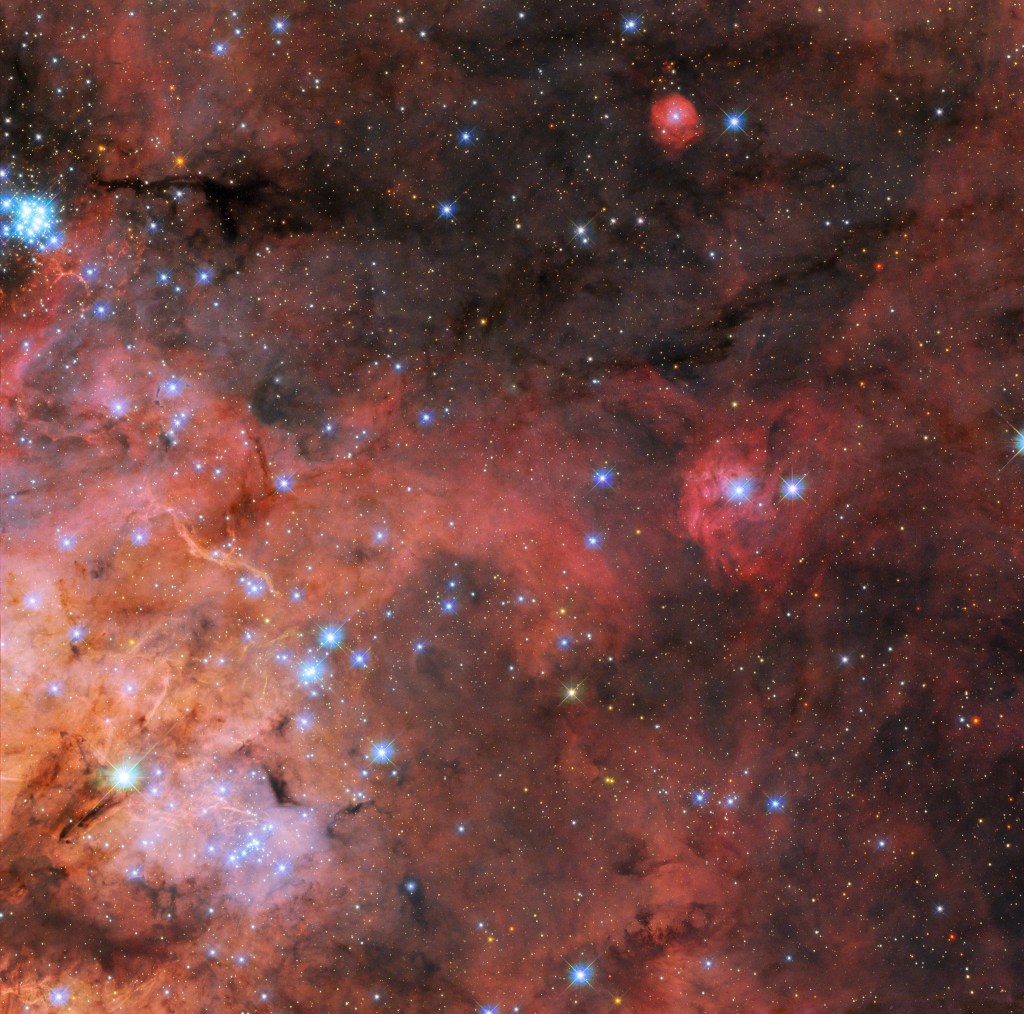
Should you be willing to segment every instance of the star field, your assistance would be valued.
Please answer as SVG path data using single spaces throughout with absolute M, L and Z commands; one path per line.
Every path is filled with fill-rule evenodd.
M 1024 23 L 1011 0 L 984 5 L 567 4 L 306 2 L 294 6 L 11 2 L 0 21 L 0 494 L 2 498 L 0 868 L 0 1011 L 387 1012 L 394 1014 L 1009 1012 L 1024 1010 L 1024 621 L 1020 508 L 1024 479 L 1024 305 L 1021 99 Z

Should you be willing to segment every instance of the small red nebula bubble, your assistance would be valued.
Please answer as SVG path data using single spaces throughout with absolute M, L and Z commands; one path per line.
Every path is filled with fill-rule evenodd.
M 650 124 L 653 138 L 664 151 L 675 154 L 681 152 L 697 140 L 704 133 L 700 117 L 693 103 L 679 93 L 671 93 L 658 98 L 651 105 Z

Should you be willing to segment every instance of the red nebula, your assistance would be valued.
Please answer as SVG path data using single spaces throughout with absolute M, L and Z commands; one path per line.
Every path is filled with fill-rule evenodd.
M 704 133 L 699 114 L 691 101 L 677 93 L 670 93 L 657 99 L 652 103 L 650 117 L 651 132 L 654 138 L 664 151 L 675 154 L 681 152 L 697 140 Z

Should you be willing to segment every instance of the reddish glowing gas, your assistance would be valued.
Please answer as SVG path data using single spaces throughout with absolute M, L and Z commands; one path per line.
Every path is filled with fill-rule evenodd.
M 690 100 L 677 93 L 670 93 L 657 99 L 652 103 L 650 115 L 650 124 L 652 135 L 661 148 L 666 152 L 675 154 L 681 152 L 699 139 L 703 132 L 701 120 L 696 108 Z

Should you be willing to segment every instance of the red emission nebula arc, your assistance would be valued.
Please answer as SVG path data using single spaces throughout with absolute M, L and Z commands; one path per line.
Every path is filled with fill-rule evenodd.
M 10 3 L 0 23 L 0 501 L 2 505 L 0 859 L 0 1012 L 148 1014 L 1009 1014 L 1024 1011 L 1024 549 L 1024 301 L 1021 101 L 1024 23 L 1015 4 L 746 5 L 381 3 Z

